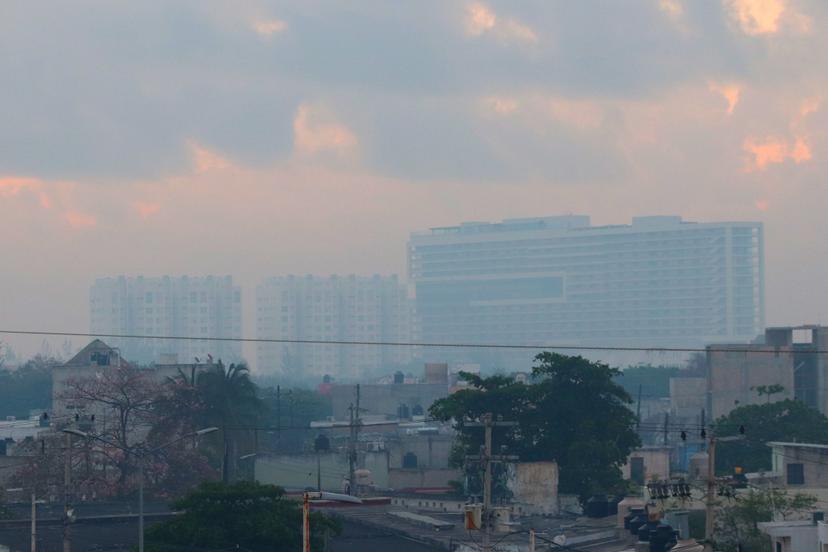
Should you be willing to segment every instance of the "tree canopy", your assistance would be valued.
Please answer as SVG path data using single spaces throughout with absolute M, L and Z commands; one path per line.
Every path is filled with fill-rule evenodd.
M 174 504 L 174 509 L 185 512 L 181 516 L 148 528 L 145 548 L 150 552 L 171 552 L 188 549 L 271 551 L 293 551 L 301 548 L 301 506 L 299 501 L 287 498 L 280 487 L 247 482 L 228 484 L 212 482 L 202 484 L 199 488 Z M 311 537 L 313 549 L 322 549 L 325 533 L 338 534 L 340 527 L 336 522 L 318 513 L 311 513 Z
M 791 441 L 813 443 L 828 443 L 828 419 L 817 410 L 798 400 L 787 399 L 782 401 L 741 406 L 715 421 L 714 430 L 717 436 L 737 435 L 741 425 L 745 428 L 746 440 L 732 442 L 723 442 L 718 444 L 716 457 L 717 471 L 724 473 L 732 473 L 733 468 L 738 466 L 749 472 L 771 470 L 771 450 L 766 443 L 773 441 Z
M 615 376 L 614 380 L 621 386 L 635 399 L 640 385 L 642 396 L 647 398 L 660 397 L 669 397 L 670 393 L 669 382 L 670 378 L 683 374 L 680 368 L 675 366 L 638 365 L 628 367 Z
M 632 400 L 629 394 L 612 379 L 620 372 L 600 362 L 592 362 L 582 357 L 545 352 L 537 356 L 532 381 L 526 384 L 517 382 L 509 376 L 497 375 L 486 378 L 469 374 L 461 375 L 471 386 L 433 403 L 430 414 L 440 420 L 453 420 L 459 434 L 458 449 L 454 459 L 458 464 L 464 454 L 477 454 L 483 438 L 482 429 L 468 425 L 467 421 L 491 412 L 496 418 L 518 422 L 517 426 L 494 431 L 494 449 L 505 446 L 509 453 L 518 455 L 524 461 L 557 461 L 560 471 L 559 488 L 561 492 L 576 494 L 583 500 L 594 494 L 613 492 L 622 486 L 620 469 L 630 452 L 641 443 L 634 430 L 635 417 L 629 406 Z
M 13 416 L 20 418 L 27 418 L 32 410 L 40 410 L 47 411 L 51 409 L 52 395 L 52 381 L 51 372 L 54 366 L 60 362 L 55 359 L 41 356 L 37 356 L 16 368 L 11 368 L 0 365 L 0 417 Z

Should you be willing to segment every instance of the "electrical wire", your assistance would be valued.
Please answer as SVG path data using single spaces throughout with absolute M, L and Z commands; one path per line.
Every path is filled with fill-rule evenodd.
M 57 331 L 0 329 L 0 334 L 63 337 L 109 338 L 118 339 L 171 340 L 214 342 L 227 342 L 326 345 L 361 346 L 423 347 L 428 348 L 466 348 L 489 349 L 597 351 L 660 352 L 694 353 L 719 352 L 753 354 L 770 354 L 793 353 L 794 351 L 778 349 L 760 349 L 747 347 L 722 347 L 713 345 L 705 348 L 693 347 L 592 346 L 557 344 L 513 344 L 491 343 L 443 343 L 396 341 L 371 341 L 271 338 L 217 337 L 213 336 L 207 337 L 100 333 Z M 810 354 L 828 354 L 828 349 L 814 349 L 803 352 Z

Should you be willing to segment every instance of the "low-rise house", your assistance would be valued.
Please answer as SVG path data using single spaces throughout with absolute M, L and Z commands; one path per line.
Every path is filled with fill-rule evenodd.
M 771 538 L 773 552 L 822 552 L 823 548 L 818 548 L 819 537 L 818 516 L 810 520 L 797 520 L 762 522 L 758 523 L 758 528 Z
M 828 489 L 828 445 L 822 444 L 783 442 L 770 442 L 766 444 L 772 448 L 772 472 L 779 475 L 779 484 L 785 488 L 818 489 Z
M 671 448 L 663 446 L 645 446 L 632 452 L 629 456 L 626 463 L 622 467 L 622 473 L 623 477 L 636 483 L 642 485 L 649 481 L 656 479 L 667 479 L 671 476 L 670 463 Z

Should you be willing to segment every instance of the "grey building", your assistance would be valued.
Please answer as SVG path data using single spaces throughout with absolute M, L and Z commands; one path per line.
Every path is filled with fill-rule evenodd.
M 261 338 L 329 341 L 408 342 L 412 340 L 412 305 L 405 287 L 396 276 L 337 276 L 321 277 L 308 275 L 272 277 L 256 287 L 257 336 Z M 410 363 L 414 350 L 410 347 L 382 347 L 370 345 L 352 346 L 317 344 L 259 343 L 257 351 L 258 371 L 318 377 L 327 374 L 339 377 L 350 378 L 373 374 Z
M 795 398 L 824 413 L 828 413 L 828 364 L 824 354 L 819 353 L 828 347 L 828 328 L 822 326 L 806 325 L 805 326 L 768 328 L 758 343 L 715 345 L 708 347 L 707 358 L 708 369 L 706 381 L 707 411 L 714 419 L 727 414 L 738 406 Z
M 498 223 L 474 222 L 412 234 L 408 246 L 409 275 L 414 287 L 418 329 L 424 342 L 649 346 L 702 346 L 709 343 L 752 340 L 764 328 L 764 242 L 761 222 L 691 223 L 674 216 L 634 218 L 629 225 L 592 226 L 587 215 L 504 220 Z M 433 352 L 439 358 L 493 365 L 518 361 L 516 368 L 525 368 L 534 350 L 523 354 L 469 349 L 444 349 Z
M 183 362 L 193 362 L 196 357 L 204 361 L 209 356 L 229 362 L 241 360 L 241 344 L 237 341 L 211 341 L 202 338 L 242 338 L 241 291 L 230 276 L 183 277 L 119 277 L 97 279 L 90 289 L 90 333 L 97 335 L 137 335 L 182 336 L 200 338 L 192 340 L 131 339 L 107 338 L 107 342 L 121 351 L 123 357 L 142 364 L 157 362 L 163 357 L 176 357 Z

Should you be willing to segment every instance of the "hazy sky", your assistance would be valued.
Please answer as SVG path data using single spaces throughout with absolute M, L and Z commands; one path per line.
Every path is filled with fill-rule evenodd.
M 828 237 L 826 233 L 828 130 L 828 3 L 823 0 L 427 1 L 149 2 L 4 0 L 0 11 L 0 328 L 88 330 L 88 286 L 96 276 L 124 274 L 233 274 L 244 287 L 248 307 L 260 277 L 285 273 L 405 273 L 405 242 L 409 231 L 463 221 L 575 213 L 591 214 L 594 223 L 627 223 L 634 214 L 679 214 L 691 220 L 762 220 L 766 226 L 768 324 L 828 321 Z M 30 343 L 7 339 L 25 352 Z

